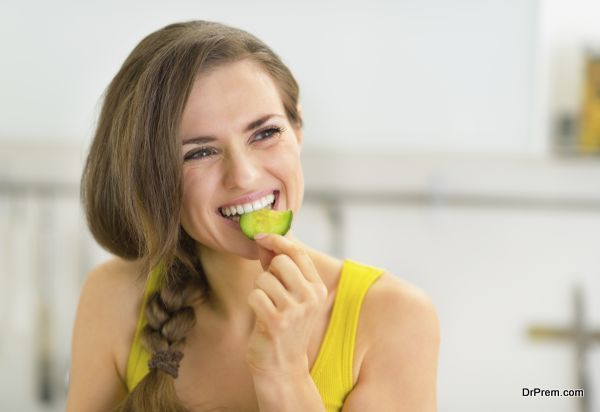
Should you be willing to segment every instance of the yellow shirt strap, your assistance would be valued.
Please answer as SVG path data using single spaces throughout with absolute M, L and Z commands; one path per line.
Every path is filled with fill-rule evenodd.
M 130 393 L 149 371 L 148 367 L 148 363 L 150 359 L 150 354 L 146 351 L 141 342 L 141 333 L 146 324 L 145 310 L 146 304 L 151 294 L 155 292 L 159 286 L 161 268 L 157 267 L 151 271 L 148 277 L 144 294 L 141 304 L 136 328 L 127 364 L 126 379 L 126 387 Z
M 347 395 L 352 390 L 353 366 L 356 335 L 360 312 L 365 295 L 372 284 L 385 270 L 368 266 L 349 260 L 345 260 L 340 279 L 338 285 L 333 309 L 329 325 L 318 356 L 311 372 L 314 381 L 320 393 L 328 412 L 340 410 Z

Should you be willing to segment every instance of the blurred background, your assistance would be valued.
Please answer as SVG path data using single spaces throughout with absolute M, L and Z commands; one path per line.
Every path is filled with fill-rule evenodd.
M 438 391 L 440 411 L 600 411 L 600 48 L 600 2 L 576 0 L 339 0 L 282 2 L 271 0 L 206 2 L 186 0 L 117 2 L 33 1 L 2 1 L 0 16 L 0 325 L 0 411 L 59 411 L 64 409 L 71 333 L 81 282 L 92 267 L 109 256 L 93 242 L 84 224 L 78 198 L 78 180 L 95 125 L 103 91 L 132 48 L 148 33 L 177 20 L 210 19 L 241 27 L 259 36 L 277 51 L 299 79 L 306 124 L 303 156 L 306 178 L 306 202 L 295 226 L 296 234 L 307 243 L 334 254 L 386 268 L 428 292 L 438 309 L 442 330 Z M 585 397 L 524 397 L 522 388 L 585 389 Z

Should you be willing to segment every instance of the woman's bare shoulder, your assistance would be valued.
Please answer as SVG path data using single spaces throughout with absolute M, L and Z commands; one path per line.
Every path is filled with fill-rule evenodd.
M 436 309 L 431 299 L 422 289 L 403 279 L 385 271 L 371 287 L 365 296 L 361 313 L 361 320 L 367 332 L 367 340 L 380 341 L 382 337 L 393 339 L 402 339 L 418 335 L 428 338 L 435 345 L 439 339 L 439 322 Z
M 120 372 L 124 371 L 129 349 L 139 314 L 139 306 L 144 293 L 145 277 L 142 273 L 142 265 L 140 261 L 132 261 L 114 257 L 93 268 L 88 274 L 83 284 L 80 301 L 80 306 L 90 307 L 96 309 L 89 312 L 94 324 L 100 328 L 99 332 L 105 335 L 111 334 L 110 340 L 114 345 L 113 349 L 116 363 Z
M 423 290 L 411 283 L 399 277 L 388 272 L 384 272 L 372 285 L 365 296 L 361 310 L 359 325 L 366 352 L 378 352 L 384 345 L 395 346 L 399 349 L 406 349 L 407 353 L 414 348 L 421 351 L 427 351 L 429 356 L 436 356 L 440 338 L 440 329 L 437 311 L 431 299 Z
M 358 383 L 348 397 L 343 410 L 354 411 L 364 410 L 373 407 L 378 410 L 416 410 L 431 411 L 435 410 L 436 397 L 435 393 L 438 355 L 440 335 L 438 317 L 432 301 L 420 288 L 386 271 L 374 282 L 364 298 L 359 321 L 358 338 L 364 343 L 362 359 L 359 368 Z
M 93 268 L 87 275 L 83 285 L 82 293 L 86 294 L 85 296 L 90 298 L 97 297 L 108 299 L 120 299 L 124 297 L 131 301 L 131 294 L 138 294 L 143 292 L 145 278 L 141 274 L 142 266 L 140 260 L 126 260 L 118 257 L 114 257 Z
M 364 304 L 366 308 L 365 312 L 370 315 L 375 316 L 379 314 L 396 310 L 401 312 L 404 317 L 431 317 L 436 315 L 435 308 L 430 297 L 421 289 L 407 281 L 389 272 L 384 272 L 371 287 L 366 295 Z
M 137 321 L 139 306 L 143 295 L 145 279 L 140 275 L 142 268 L 140 262 L 113 258 L 93 268 L 88 274 L 82 286 L 73 333 L 72 346 L 70 384 L 67 410 L 110 410 L 116 400 L 124 396 L 124 380 L 127 360 Z M 90 405 L 95 405 L 98 409 L 91 409 Z

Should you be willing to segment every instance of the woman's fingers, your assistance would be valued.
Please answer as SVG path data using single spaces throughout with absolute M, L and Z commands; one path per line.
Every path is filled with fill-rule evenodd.
M 248 301 L 256 316 L 256 322 L 249 342 L 247 356 L 248 362 L 254 369 L 287 371 L 307 368 L 307 353 L 308 343 L 327 295 L 327 290 L 306 250 L 298 243 L 278 235 L 267 235 L 256 239 L 264 271 L 256 278 L 255 287 L 248 297 Z
M 271 301 L 274 306 L 279 309 L 285 309 L 293 304 L 293 300 L 288 291 L 276 276 L 270 272 L 262 272 L 255 281 L 255 289 L 261 289 Z
M 254 288 L 250 293 L 247 298 L 247 302 L 256 315 L 257 319 L 261 321 L 260 325 L 261 324 L 269 324 L 271 321 L 271 319 L 275 319 L 277 315 L 277 309 L 271 299 L 264 290 L 258 288 Z
M 293 260 L 288 255 L 280 254 L 273 259 L 269 269 L 283 284 L 289 293 L 299 301 L 305 301 L 311 299 L 314 295 L 313 284 L 306 279 Z
M 313 282 L 322 281 L 313 263 L 305 249 L 299 244 L 289 239 L 279 235 L 268 234 L 255 239 L 260 248 L 263 248 L 275 255 L 283 254 L 289 256 L 294 262 L 308 281 Z
M 310 257 L 306 251 L 301 245 L 282 236 L 274 235 L 267 235 L 257 239 L 259 249 L 259 253 L 270 253 L 275 256 L 269 261 L 268 270 L 277 276 L 291 294 L 303 301 L 315 298 L 319 300 L 327 295 L 327 290 Z

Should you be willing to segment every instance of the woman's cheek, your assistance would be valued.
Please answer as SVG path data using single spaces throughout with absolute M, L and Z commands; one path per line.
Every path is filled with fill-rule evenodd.
M 203 199 L 208 199 L 212 198 L 205 193 L 210 188 L 208 188 L 210 181 L 207 180 L 208 176 L 203 177 L 198 168 L 191 168 L 187 170 L 184 170 L 183 179 L 183 193 L 182 200 L 183 204 L 182 217 L 182 224 L 191 224 L 194 220 L 194 216 L 198 216 L 200 213 L 199 207 L 209 206 L 210 205 L 205 205 Z
M 268 161 L 270 161 L 272 166 L 275 166 L 284 170 L 293 170 L 300 166 L 300 155 L 298 146 L 294 142 L 288 141 L 283 141 L 277 147 L 274 153 L 269 153 L 267 157 Z

